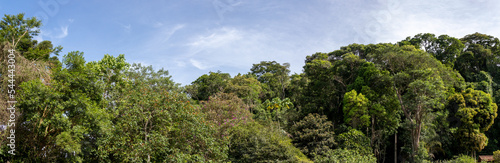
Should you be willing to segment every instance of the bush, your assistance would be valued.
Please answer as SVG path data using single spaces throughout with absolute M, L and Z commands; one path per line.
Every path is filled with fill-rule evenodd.
M 362 155 L 358 152 L 354 150 L 342 149 L 336 149 L 334 150 L 330 150 L 326 151 L 324 156 L 319 156 L 319 155 L 315 157 L 315 161 L 319 163 L 374 163 L 376 162 L 376 158 L 372 155 Z
M 467 155 L 462 155 L 462 154 L 458 156 L 455 156 L 455 158 L 451 160 L 447 161 L 443 161 L 442 163 L 475 163 L 476 161 L 475 159 Z
M 306 162 L 310 162 L 304 154 L 298 149 L 292 145 L 290 137 L 289 139 L 282 130 L 271 130 L 271 128 L 260 124 L 256 122 L 251 122 L 231 129 L 229 156 L 230 161 L 235 162 Z
M 334 140 L 334 135 L 333 126 L 332 122 L 328 121 L 326 115 L 321 115 L 314 113 L 307 116 L 302 120 L 293 125 L 291 129 L 292 132 L 294 145 L 302 151 L 307 156 L 311 158 L 315 157 L 315 155 L 321 155 L 325 152 L 336 147 L 336 143 Z
M 496 150 L 498 151 L 493 152 L 493 156 L 494 160 L 495 163 L 500 163 L 500 150 Z
M 365 156 L 367 155 L 371 155 L 372 153 L 372 149 L 370 145 L 370 139 L 363 134 L 363 133 L 358 130 L 354 129 L 352 129 L 347 132 L 341 134 L 337 136 L 337 140 L 340 148 L 342 148 L 356 151 L 360 154 Z

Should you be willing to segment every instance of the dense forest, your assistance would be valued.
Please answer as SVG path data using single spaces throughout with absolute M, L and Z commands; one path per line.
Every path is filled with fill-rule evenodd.
M 500 98 L 500 42 L 498 38 L 480 33 L 469 34 L 462 38 L 426 33 L 409 37 L 396 43 L 362 44 L 351 44 L 328 53 L 316 53 L 306 57 L 302 73 L 291 74 L 288 63 L 269 61 L 256 62 L 249 71 L 235 76 L 219 71 L 203 75 L 188 85 L 182 86 L 172 80 L 167 70 L 155 70 L 150 66 L 127 63 L 124 55 L 113 56 L 106 54 L 100 61 L 85 62 L 83 52 L 76 51 L 60 54 L 63 46 L 54 46 L 48 39 L 40 42 L 32 38 L 40 33 L 41 21 L 19 15 L 4 15 L 0 23 L 0 86 L 1 162 L 262 162 L 473 162 L 480 155 L 492 155 L 500 161 L 500 121 L 497 115 Z

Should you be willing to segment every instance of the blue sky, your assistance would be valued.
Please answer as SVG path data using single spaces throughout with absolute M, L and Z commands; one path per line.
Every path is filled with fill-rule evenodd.
M 189 84 L 203 74 L 218 70 L 229 73 L 233 76 L 239 73 L 247 73 L 253 64 L 264 61 L 290 62 L 292 72 L 300 73 L 306 56 L 319 52 L 330 52 L 352 43 L 361 43 L 396 42 L 419 33 L 447 34 L 459 38 L 475 32 L 485 33 L 496 37 L 500 37 L 500 1 L 490 0 L 464 0 L 460 1 L 444 0 L 440 1 L 432 0 L 417 1 L 413 0 L 353 0 L 349 1 L 331 0 L 275 0 L 185 0 L 181 1 L 165 0 L 136 1 L 132 0 L 113 1 L 97 0 L 42 0 L 24 1 L 0 1 L 0 10 L 2 14 L 15 14 L 23 12 L 29 17 L 36 16 L 43 20 L 43 26 L 37 40 L 49 40 L 64 47 L 63 54 L 72 51 L 83 51 L 87 61 L 100 60 L 104 54 L 114 55 L 125 54 L 127 62 L 151 65 L 156 69 L 164 68 L 170 72 L 175 82 Z

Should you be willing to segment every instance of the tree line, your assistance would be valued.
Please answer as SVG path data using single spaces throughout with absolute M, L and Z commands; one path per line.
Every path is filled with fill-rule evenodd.
M 480 154 L 495 155 L 500 161 L 500 127 L 497 104 L 500 100 L 500 42 L 498 38 L 477 32 L 458 39 L 447 35 L 418 34 L 395 43 L 364 44 L 351 44 L 329 53 L 316 53 L 306 57 L 302 73 L 290 74 L 289 63 L 279 63 L 275 61 L 264 61 L 254 64 L 249 72 L 239 74 L 235 76 L 220 71 L 204 74 L 188 85 L 182 86 L 172 80 L 167 70 L 155 70 L 150 66 L 126 62 L 124 55 L 113 56 L 106 54 L 100 61 L 86 62 L 83 52 L 73 51 L 59 57 L 62 47 L 56 47 L 49 41 L 38 42 L 32 38 L 40 33 L 41 21 L 19 15 L 5 15 L 0 24 L 0 106 L 0 123 L 3 127 L 0 139 L 0 160 L 14 162 L 385 162 L 472 161 Z M 15 155 L 9 154 L 8 135 L 11 128 L 6 126 L 9 119 L 7 89 L 9 83 L 7 61 L 8 49 L 15 49 L 16 58 L 15 87 L 16 94 Z

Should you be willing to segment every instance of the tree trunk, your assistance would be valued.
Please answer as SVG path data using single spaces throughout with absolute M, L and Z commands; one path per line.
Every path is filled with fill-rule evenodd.
M 394 145 L 395 143 L 394 148 L 394 162 L 397 163 L 397 131 L 395 134 L 394 143 L 395 141 Z

